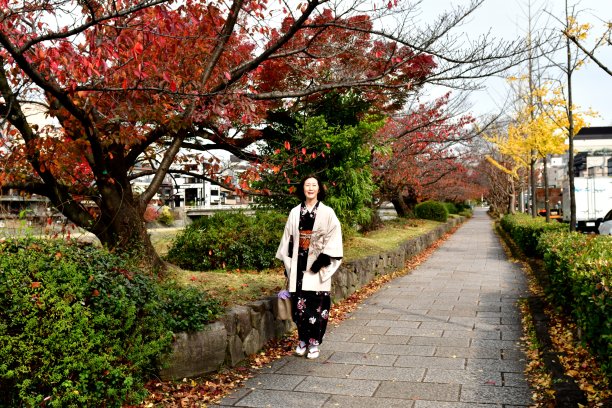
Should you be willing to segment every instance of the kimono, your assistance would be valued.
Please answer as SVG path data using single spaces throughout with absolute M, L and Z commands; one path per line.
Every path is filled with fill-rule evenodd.
M 291 293 L 292 309 L 292 317 L 297 326 L 299 339 L 309 345 L 317 346 L 321 343 L 325 333 L 331 305 L 330 291 L 331 287 L 331 278 L 340 265 L 343 254 L 341 230 L 340 224 L 333 210 L 321 202 L 317 203 L 310 212 L 303 203 L 291 210 L 276 257 L 283 261 L 289 281 L 289 289 Z

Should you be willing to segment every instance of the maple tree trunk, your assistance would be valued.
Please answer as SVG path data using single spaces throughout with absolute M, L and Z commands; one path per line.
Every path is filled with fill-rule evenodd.
M 405 203 L 401 193 L 398 193 L 396 197 L 392 199 L 391 200 L 392 205 L 393 203 L 394 208 L 397 213 L 398 217 L 402 218 L 407 216 L 409 212 L 409 208 L 408 207 Z
M 118 253 L 137 259 L 142 267 L 146 270 L 150 270 L 159 272 L 165 269 L 164 263 L 158 255 L 151 242 L 142 213 L 138 208 L 136 203 L 129 203 L 128 200 L 123 200 L 117 211 L 114 211 L 112 217 L 103 215 L 100 228 L 95 228 L 92 231 L 107 248 Z

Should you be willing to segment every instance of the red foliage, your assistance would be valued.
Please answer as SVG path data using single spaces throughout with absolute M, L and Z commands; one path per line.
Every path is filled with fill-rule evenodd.
M 392 118 L 378 133 L 376 142 L 387 148 L 381 153 L 377 153 L 374 158 L 374 171 L 384 200 L 397 198 L 399 194 L 406 194 L 409 190 L 411 195 L 422 198 L 431 198 L 455 200 L 461 201 L 469 198 L 476 193 L 469 188 L 470 166 L 470 151 L 468 147 L 472 140 L 474 134 L 471 126 L 475 120 L 469 116 L 455 117 L 446 110 L 449 99 L 449 93 L 430 105 L 421 105 L 416 109 L 402 116 Z
M 0 113 L 4 119 L 0 141 L 0 187 L 25 190 L 44 195 L 74 223 L 89 230 L 110 246 L 129 241 L 124 235 L 144 236 L 128 226 L 130 217 L 143 217 L 146 205 L 159 188 L 172 163 L 180 160 L 181 147 L 203 152 L 221 148 L 261 165 L 264 161 L 245 149 L 261 139 L 260 125 L 271 108 L 290 105 L 290 100 L 307 100 L 331 89 L 358 89 L 378 108 L 392 113 L 402 105 L 406 94 L 412 92 L 435 67 L 432 57 L 376 35 L 369 16 L 362 14 L 338 14 L 318 3 L 305 3 L 300 12 L 286 10 L 284 16 L 278 16 L 278 7 L 261 0 L 238 2 L 230 6 L 221 1 L 150 2 L 142 0 L 73 2 L 69 0 L 0 0 L 3 17 L 0 21 Z M 137 195 L 132 190 L 133 171 L 145 165 L 158 173 L 148 188 Z M 41 128 L 28 121 L 24 101 L 41 106 L 44 113 L 54 124 Z M 208 162 L 198 153 L 193 155 L 206 177 L 216 178 L 219 162 Z M 256 172 L 250 171 L 244 177 L 256 180 Z
M 151 206 L 147 206 L 147 207 L 144 214 L 144 221 L 147 222 L 152 222 L 158 219 L 159 218 L 159 214 L 157 210 L 153 207 Z

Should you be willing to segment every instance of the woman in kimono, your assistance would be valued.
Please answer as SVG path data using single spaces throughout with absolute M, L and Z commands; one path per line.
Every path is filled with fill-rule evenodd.
M 275 257 L 283 261 L 288 279 L 292 306 L 292 318 L 298 329 L 299 340 L 294 353 L 312 359 L 317 358 L 320 352 L 319 348 L 326 330 L 331 304 L 330 292 L 331 288 L 331 278 L 340 265 L 343 255 L 341 226 L 333 210 L 321 202 L 326 195 L 319 178 L 311 175 L 303 179 L 298 190 L 298 195 L 302 202 L 290 211 L 282 239 Z

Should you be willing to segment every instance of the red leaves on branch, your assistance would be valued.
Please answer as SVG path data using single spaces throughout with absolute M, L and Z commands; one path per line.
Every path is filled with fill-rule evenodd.
M 371 17 L 364 14 L 341 15 L 321 4 L 299 27 L 293 10 L 287 10 L 286 18 L 272 19 L 279 8 L 262 0 L 245 1 L 239 10 L 229 11 L 223 2 L 185 2 L 153 5 L 138 0 L 75 2 L 70 14 L 63 12 L 64 2 L 30 0 L 10 3 L 11 13 L 0 20 L 1 43 L 12 45 L 1 47 L 2 73 L 11 89 L 3 89 L 3 96 L 16 91 L 14 101 L 0 102 L 3 109 L 28 99 L 46 107 L 44 113 L 53 125 L 36 129 L 21 124 L 11 113 L 3 123 L 0 156 L 0 184 L 36 185 L 78 225 L 90 229 L 109 245 L 143 239 L 125 223 L 112 223 L 122 210 L 127 217 L 144 217 L 146 203 L 158 191 L 152 187 L 139 195 L 130 190 L 132 172 L 144 164 L 176 160 L 180 145 L 207 151 L 211 145 L 236 153 L 261 140 L 261 126 L 270 111 L 319 98 L 322 90 L 360 88 L 365 99 L 379 112 L 396 112 L 406 98 L 436 66 L 433 57 L 376 36 Z M 325 153 L 304 151 L 286 163 L 287 168 Z M 209 178 L 220 166 L 202 166 Z M 252 157 L 253 164 L 266 171 L 265 162 Z M 224 179 L 238 189 L 246 186 L 236 180 Z M 169 166 L 159 166 L 157 170 L 163 177 Z M 95 211 L 81 203 L 83 198 L 96 207 Z M 242 181 L 255 180 L 253 173 L 247 173 Z M 303 3 L 301 10 L 309 10 L 314 3 Z M 288 141 L 284 149 L 292 151 Z
M 379 132 L 377 136 L 379 144 L 387 147 L 390 151 L 374 154 L 374 174 L 380 184 L 385 186 L 386 191 L 389 195 L 386 199 L 394 198 L 401 192 L 409 188 L 413 193 L 423 198 L 464 199 L 463 195 L 471 196 L 471 192 L 457 190 L 453 192 L 446 188 L 459 184 L 468 185 L 466 163 L 470 163 L 465 147 L 471 142 L 473 135 L 472 124 L 474 119 L 466 115 L 457 119 L 447 111 L 448 94 L 429 105 L 422 105 L 405 115 L 392 118 Z

